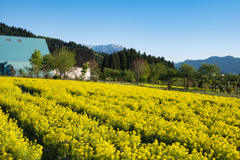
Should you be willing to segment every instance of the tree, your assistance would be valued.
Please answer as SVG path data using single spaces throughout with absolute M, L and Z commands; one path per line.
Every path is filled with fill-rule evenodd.
M 90 69 L 90 71 L 91 73 L 95 71 L 98 67 L 98 62 L 94 59 L 93 59 L 89 61 L 88 65 Z
M 135 82 L 135 77 L 134 73 L 130 70 L 124 70 L 126 71 L 122 71 L 122 75 L 123 81 L 128 82 Z
M 166 66 L 162 65 L 164 64 L 158 63 L 156 64 L 150 64 L 150 77 L 149 75 L 150 79 L 149 77 L 151 83 L 159 83 L 160 75 L 164 74 L 166 69 Z
M 177 75 L 177 70 L 175 69 L 164 67 L 166 68 L 162 70 L 162 74 L 161 72 L 159 79 L 160 77 L 160 80 L 167 82 L 168 90 L 171 90 L 173 82 L 173 80 Z
M 146 68 L 144 73 L 140 76 L 139 81 L 145 83 L 149 82 L 148 81 L 148 77 L 150 76 L 150 68 L 147 61 L 145 61 L 145 64 Z
M 82 69 L 81 73 L 82 73 L 80 77 L 80 80 L 85 80 L 85 75 L 87 72 L 88 67 L 89 69 L 89 63 L 87 62 L 82 65 Z
M 239 91 L 240 83 L 239 84 L 240 80 L 240 76 L 238 75 L 229 73 L 229 74 L 226 75 L 226 80 L 225 84 L 226 86 L 226 90 L 228 93 L 235 92 L 237 95 Z
M 64 79 L 66 79 L 66 75 L 67 71 L 69 71 L 76 63 L 75 57 L 75 53 L 74 53 L 66 48 L 67 47 L 64 47 L 58 50 L 55 50 L 55 51 L 52 56 L 51 61 L 52 61 L 51 65 L 52 63 L 52 68 L 57 70 L 57 71 L 60 75 L 60 77 L 64 76 Z
M 221 69 L 215 64 L 204 64 L 203 62 L 202 66 L 200 66 L 198 70 L 201 75 L 201 76 L 203 80 L 205 91 L 205 93 L 208 87 L 208 84 L 211 83 L 213 84 L 214 79 L 219 73 Z
M 158 83 L 159 79 L 158 68 L 157 70 L 156 64 L 151 64 L 149 65 L 150 69 L 150 74 L 149 79 L 150 83 Z
M 137 85 L 139 85 L 139 79 L 142 74 L 144 74 L 147 68 L 147 64 L 145 60 L 141 59 L 137 59 L 133 61 L 132 65 L 132 69 L 136 77 Z
M 39 77 L 39 71 L 41 70 L 42 66 L 42 53 L 38 50 L 37 49 L 33 51 L 35 52 L 32 54 L 30 59 L 29 60 L 32 67 L 33 72 L 35 77 Z
M 13 66 L 10 67 L 11 71 L 11 75 L 12 77 L 15 76 L 16 72 L 16 71 Z
M 18 76 L 21 77 L 27 77 L 27 73 L 23 70 L 25 69 L 20 68 L 18 71 Z
M 99 76 L 98 62 L 94 59 L 90 60 L 88 64 L 90 69 L 91 77 L 92 80 L 97 81 Z
M 119 55 L 120 59 L 120 67 L 122 71 L 123 69 L 123 71 L 127 69 L 127 60 L 126 56 L 125 51 L 121 51 L 123 52 L 120 52 L 120 57 Z
M 44 78 L 49 78 L 51 76 L 50 71 L 52 70 L 51 66 L 52 66 L 51 62 L 52 64 L 52 59 L 50 58 L 52 58 L 50 54 L 45 54 L 47 55 L 43 55 L 42 60 L 42 70 Z
M 107 54 L 105 54 L 103 59 L 101 71 L 103 72 L 104 68 L 109 68 L 110 67 L 109 62 L 109 55 Z
M 109 62 L 109 66 L 110 68 L 120 70 L 120 60 L 118 54 L 114 52 L 114 53 L 110 55 Z
M 104 72 L 101 74 L 101 78 L 104 80 L 115 80 L 113 81 L 118 80 L 119 80 L 119 79 L 121 76 L 121 71 L 114 69 L 108 68 L 104 68 Z
M 25 72 L 26 70 L 26 75 L 28 78 L 32 78 L 34 74 L 33 68 L 31 67 L 24 67 Z
M 180 77 L 182 77 L 184 80 L 184 86 L 188 92 L 188 90 L 190 81 L 191 80 L 193 79 L 196 72 L 196 69 L 192 66 L 185 63 L 184 63 L 179 67 L 179 71 Z

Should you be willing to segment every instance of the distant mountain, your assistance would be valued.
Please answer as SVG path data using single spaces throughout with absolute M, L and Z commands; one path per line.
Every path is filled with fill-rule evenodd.
M 87 47 L 95 51 L 95 52 L 99 52 L 111 54 L 111 53 L 116 52 L 122 51 L 124 48 L 124 47 L 120 45 L 110 44 L 108 45 L 86 45 Z
M 201 66 L 202 63 L 209 64 L 215 64 L 219 67 L 221 68 L 221 72 L 226 73 L 240 74 L 240 58 L 236 58 L 232 56 L 221 57 L 213 56 L 214 57 L 210 57 L 204 60 L 187 60 L 183 62 L 175 63 L 175 67 L 178 68 L 180 67 L 182 63 L 186 63 L 186 64 L 194 66 L 196 69 Z

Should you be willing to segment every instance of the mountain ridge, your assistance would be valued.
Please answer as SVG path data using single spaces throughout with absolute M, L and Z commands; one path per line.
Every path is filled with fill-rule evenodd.
M 196 60 L 189 60 L 189 59 L 182 62 L 175 63 L 175 67 L 178 68 L 180 67 L 182 63 L 186 63 L 186 64 L 194 66 L 197 70 L 201 65 L 202 63 L 211 64 L 216 64 L 220 69 L 221 67 L 221 72 L 224 73 L 240 74 L 240 58 L 231 56 L 232 55 L 228 55 L 228 56 L 221 57 L 217 56 L 212 56 L 206 59 Z

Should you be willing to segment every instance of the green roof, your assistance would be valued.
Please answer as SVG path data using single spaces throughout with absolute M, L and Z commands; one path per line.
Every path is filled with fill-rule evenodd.
M 28 62 L 31 56 L 35 49 L 37 49 L 41 51 L 42 55 L 49 54 L 50 54 L 47 44 L 45 39 L 37 38 L 28 38 L 24 37 L 8 36 L 0 35 L 0 61 L 13 61 L 24 62 Z

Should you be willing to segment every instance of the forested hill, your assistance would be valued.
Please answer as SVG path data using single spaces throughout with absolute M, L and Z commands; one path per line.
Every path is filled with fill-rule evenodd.
M 149 64 L 156 63 L 161 63 L 167 66 L 168 67 L 174 68 L 174 66 L 173 62 L 165 60 L 164 57 L 157 57 L 149 55 L 146 55 L 146 53 L 142 54 L 134 49 L 125 49 L 116 53 L 110 54 L 111 55 L 104 53 L 98 53 L 81 44 L 78 44 L 72 41 L 68 42 L 59 39 L 42 36 L 38 36 L 27 30 L 22 28 L 18 28 L 13 26 L 11 27 L 3 23 L 0 23 L 0 35 L 17 36 L 25 37 L 40 38 L 45 38 L 48 46 L 51 53 L 56 49 L 62 47 L 67 47 L 70 49 L 75 51 L 76 53 L 77 66 L 82 66 L 82 64 L 92 59 L 94 59 L 99 63 L 99 67 L 102 68 L 106 67 L 109 68 L 120 70 L 129 69 L 131 68 L 131 64 L 135 59 L 140 58 L 144 59 L 144 60 L 148 61 Z
M 36 38 L 37 36 L 31 32 L 26 30 L 27 29 L 17 28 L 13 26 L 11 27 L 3 23 L 0 23 L 0 35 L 15 36 L 28 37 L 32 37 Z

